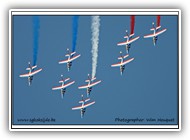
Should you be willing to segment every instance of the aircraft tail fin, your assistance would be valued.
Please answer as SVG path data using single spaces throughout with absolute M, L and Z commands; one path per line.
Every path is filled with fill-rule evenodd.
M 61 80 L 60 79 L 59 83 L 62 83 L 67 81 L 71 79 L 69 78 L 65 78 L 67 79 Z

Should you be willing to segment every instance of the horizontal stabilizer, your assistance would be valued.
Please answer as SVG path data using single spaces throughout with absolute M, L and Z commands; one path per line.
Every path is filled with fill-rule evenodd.
M 121 56 L 117 58 L 120 60 L 124 58 L 126 58 L 130 55 L 126 54 L 125 56 L 121 57 Z
M 130 34 L 129 38 L 130 37 L 134 36 L 134 32 L 133 34 Z
M 70 54 L 71 56 L 75 54 L 77 52 L 73 52 Z
M 67 79 L 61 80 L 60 79 L 59 83 L 62 83 L 67 81 L 71 79 L 69 78 L 65 78 Z
M 85 80 L 85 82 L 89 82 L 91 80 Z
M 89 98 L 88 98 L 84 100 L 80 100 L 79 103 L 83 103 L 89 101 L 91 99 Z
M 90 80 L 93 81 L 97 78 L 95 77 L 94 77 Z
M 157 31 L 160 27 L 161 29 L 161 26 L 157 26 L 156 29 Z
M 34 69 L 38 66 L 36 64 L 35 66 L 32 66 L 32 68 L 29 67 L 25 69 L 28 70 Z

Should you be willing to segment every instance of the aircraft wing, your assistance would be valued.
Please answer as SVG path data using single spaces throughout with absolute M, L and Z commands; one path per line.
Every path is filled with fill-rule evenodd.
M 76 82 L 74 81 L 71 82 L 67 84 L 56 87 L 52 88 L 52 90 L 57 90 L 65 88 L 73 84 L 74 83 Z
M 75 83 L 75 81 L 73 81 L 64 85 L 63 84 L 63 88 L 65 88 Z
M 100 80 L 96 82 L 90 84 L 89 87 L 92 87 L 100 83 L 102 81 Z
M 161 34 L 167 30 L 168 29 L 165 29 L 161 30 L 155 33 L 156 37 L 157 36 Z
M 83 108 L 82 104 L 81 106 L 77 106 L 72 108 L 72 110 L 76 110 L 81 109 Z
M 129 44 L 126 40 L 125 42 L 121 42 L 116 45 L 120 46 Z
M 61 86 L 55 87 L 51 89 L 53 90 L 58 90 L 63 88 L 62 84 Z
M 150 38 L 155 36 L 155 34 L 147 34 L 149 35 L 145 35 L 144 38 Z
M 29 73 L 25 74 L 21 74 L 20 77 L 29 77 Z
M 32 76 L 36 74 L 42 70 L 43 69 L 38 69 L 40 70 L 33 71 L 32 73 L 22 74 L 21 73 L 20 77 L 27 77 Z
M 75 56 L 70 59 L 70 61 L 72 61 L 78 58 L 79 56 L 80 58 L 80 54 L 76 56 Z
M 59 64 L 68 63 L 69 62 L 68 59 L 67 60 L 63 60 L 59 61 Z
M 128 41 L 128 44 L 130 44 L 140 38 L 140 36 L 137 37 L 132 39 Z
M 88 88 L 89 86 L 90 85 L 86 85 L 78 87 L 80 89 Z
M 112 63 L 111 67 L 118 67 L 122 65 L 122 63 L 120 61 L 119 63 L 113 64 Z
M 40 69 L 35 71 L 34 71 L 30 73 L 30 76 L 32 76 L 40 72 L 42 69 Z
M 94 104 L 96 102 L 94 101 L 90 103 L 84 105 L 83 108 L 85 108 Z
M 134 60 L 134 58 L 130 58 L 132 59 L 129 59 L 123 62 L 122 65 L 125 65 L 130 62 Z

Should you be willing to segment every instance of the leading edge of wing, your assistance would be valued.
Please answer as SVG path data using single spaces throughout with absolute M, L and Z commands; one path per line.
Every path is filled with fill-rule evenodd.
M 90 86 L 88 85 L 82 85 L 84 86 L 79 86 L 78 89 L 82 89 L 87 88 Z
M 30 76 L 28 72 L 27 74 L 22 74 L 18 76 L 20 77 L 29 77 Z
M 72 108 L 72 110 L 76 110 L 81 109 L 83 108 L 82 104 L 81 106 L 77 106 Z
M 76 59 L 81 56 L 80 54 L 76 56 L 75 56 L 70 59 L 70 61 L 72 61 Z
M 159 31 L 155 33 L 156 36 L 161 34 L 165 32 L 167 29 L 166 28 L 164 29 Z
M 130 62 L 134 60 L 134 58 L 130 58 L 132 59 L 129 59 L 123 62 L 122 65 L 125 65 Z
M 62 60 L 58 62 L 59 64 L 68 63 L 69 62 L 68 59 L 66 60 Z
M 121 42 L 116 45 L 120 46 L 129 44 L 126 40 L 125 42 Z
M 75 83 L 75 81 L 71 81 L 73 82 L 68 83 L 63 86 L 63 88 L 65 88 Z
M 92 102 L 91 102 L 87 104 L 86 104 L 82 107 L 85 108 L 94 104 L 95 104 L 95 101 L 94 101 Z
M 95 101 L 91 102 L 87 104 L 86 103 L 83 107 L 82 105 L 80 106 L 73 107 L 72 110 L 75 110 L 85 108 L 94 104 L 95 104 Z
M 147 34 L 149 35 L 145 35 L 144 38 L 148 38 L 153 37 L 156 35 L 154 34 Z
M 139 36 L 137 37 L 132 39 L 128 41 L 128 45 L 129 44 L 135 41 L 141 37 Z
M 41 69 L 34 71 L 29 75 L 32 76 L 38 73 L 43 69 L 41 67 Z
M 102 81 L 100 80 L 96 82 L 90 84 L 89 87 L 95 86 L 96 85 L 100 83 Z
M 111 67 L 117 67 L 122 65 L 122 63 L 120 61 L 119 63 L 113 64 L 112 63 Z

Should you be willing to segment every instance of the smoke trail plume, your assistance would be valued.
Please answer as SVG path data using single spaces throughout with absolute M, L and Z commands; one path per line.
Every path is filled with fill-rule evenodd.
M 38 16 L 34 16 L 33 19 L 33 65 L 36 65 L 37 59 L 38 50 L 39 42 L 38 44 L 39 40 L 39 30 L 40 26 L 39 21 L 39 17 Z
M 131 29 L 130 32 L 131 30 L 130 34 L 133 34 L 134 32 L 135 20 L 135 16 L 131 16 L 130 20 L 131 24 L 130 23 L 131 27 Z
M 72 27 L 73 32 L 72 45 L 72 52 L 74 52 L 76 48 L 77 35 L 78 29 L 78 20 L 79 16 L 73 16 L 73 20 Z
M 92 77 L 95 77 L 96 73 L 97 63 L 98 53 L 99 37 L 99 33 L 100 21 L 100 17 L 98 16 L 92 16 L 92 21 L 91 25 L 92 37 L 91 39 L 92 43 L 92 51 L 91 49 L 92 57 Z
M 157 27 L 161 26 L 160 25 L 160 16 L 157 16 Z

